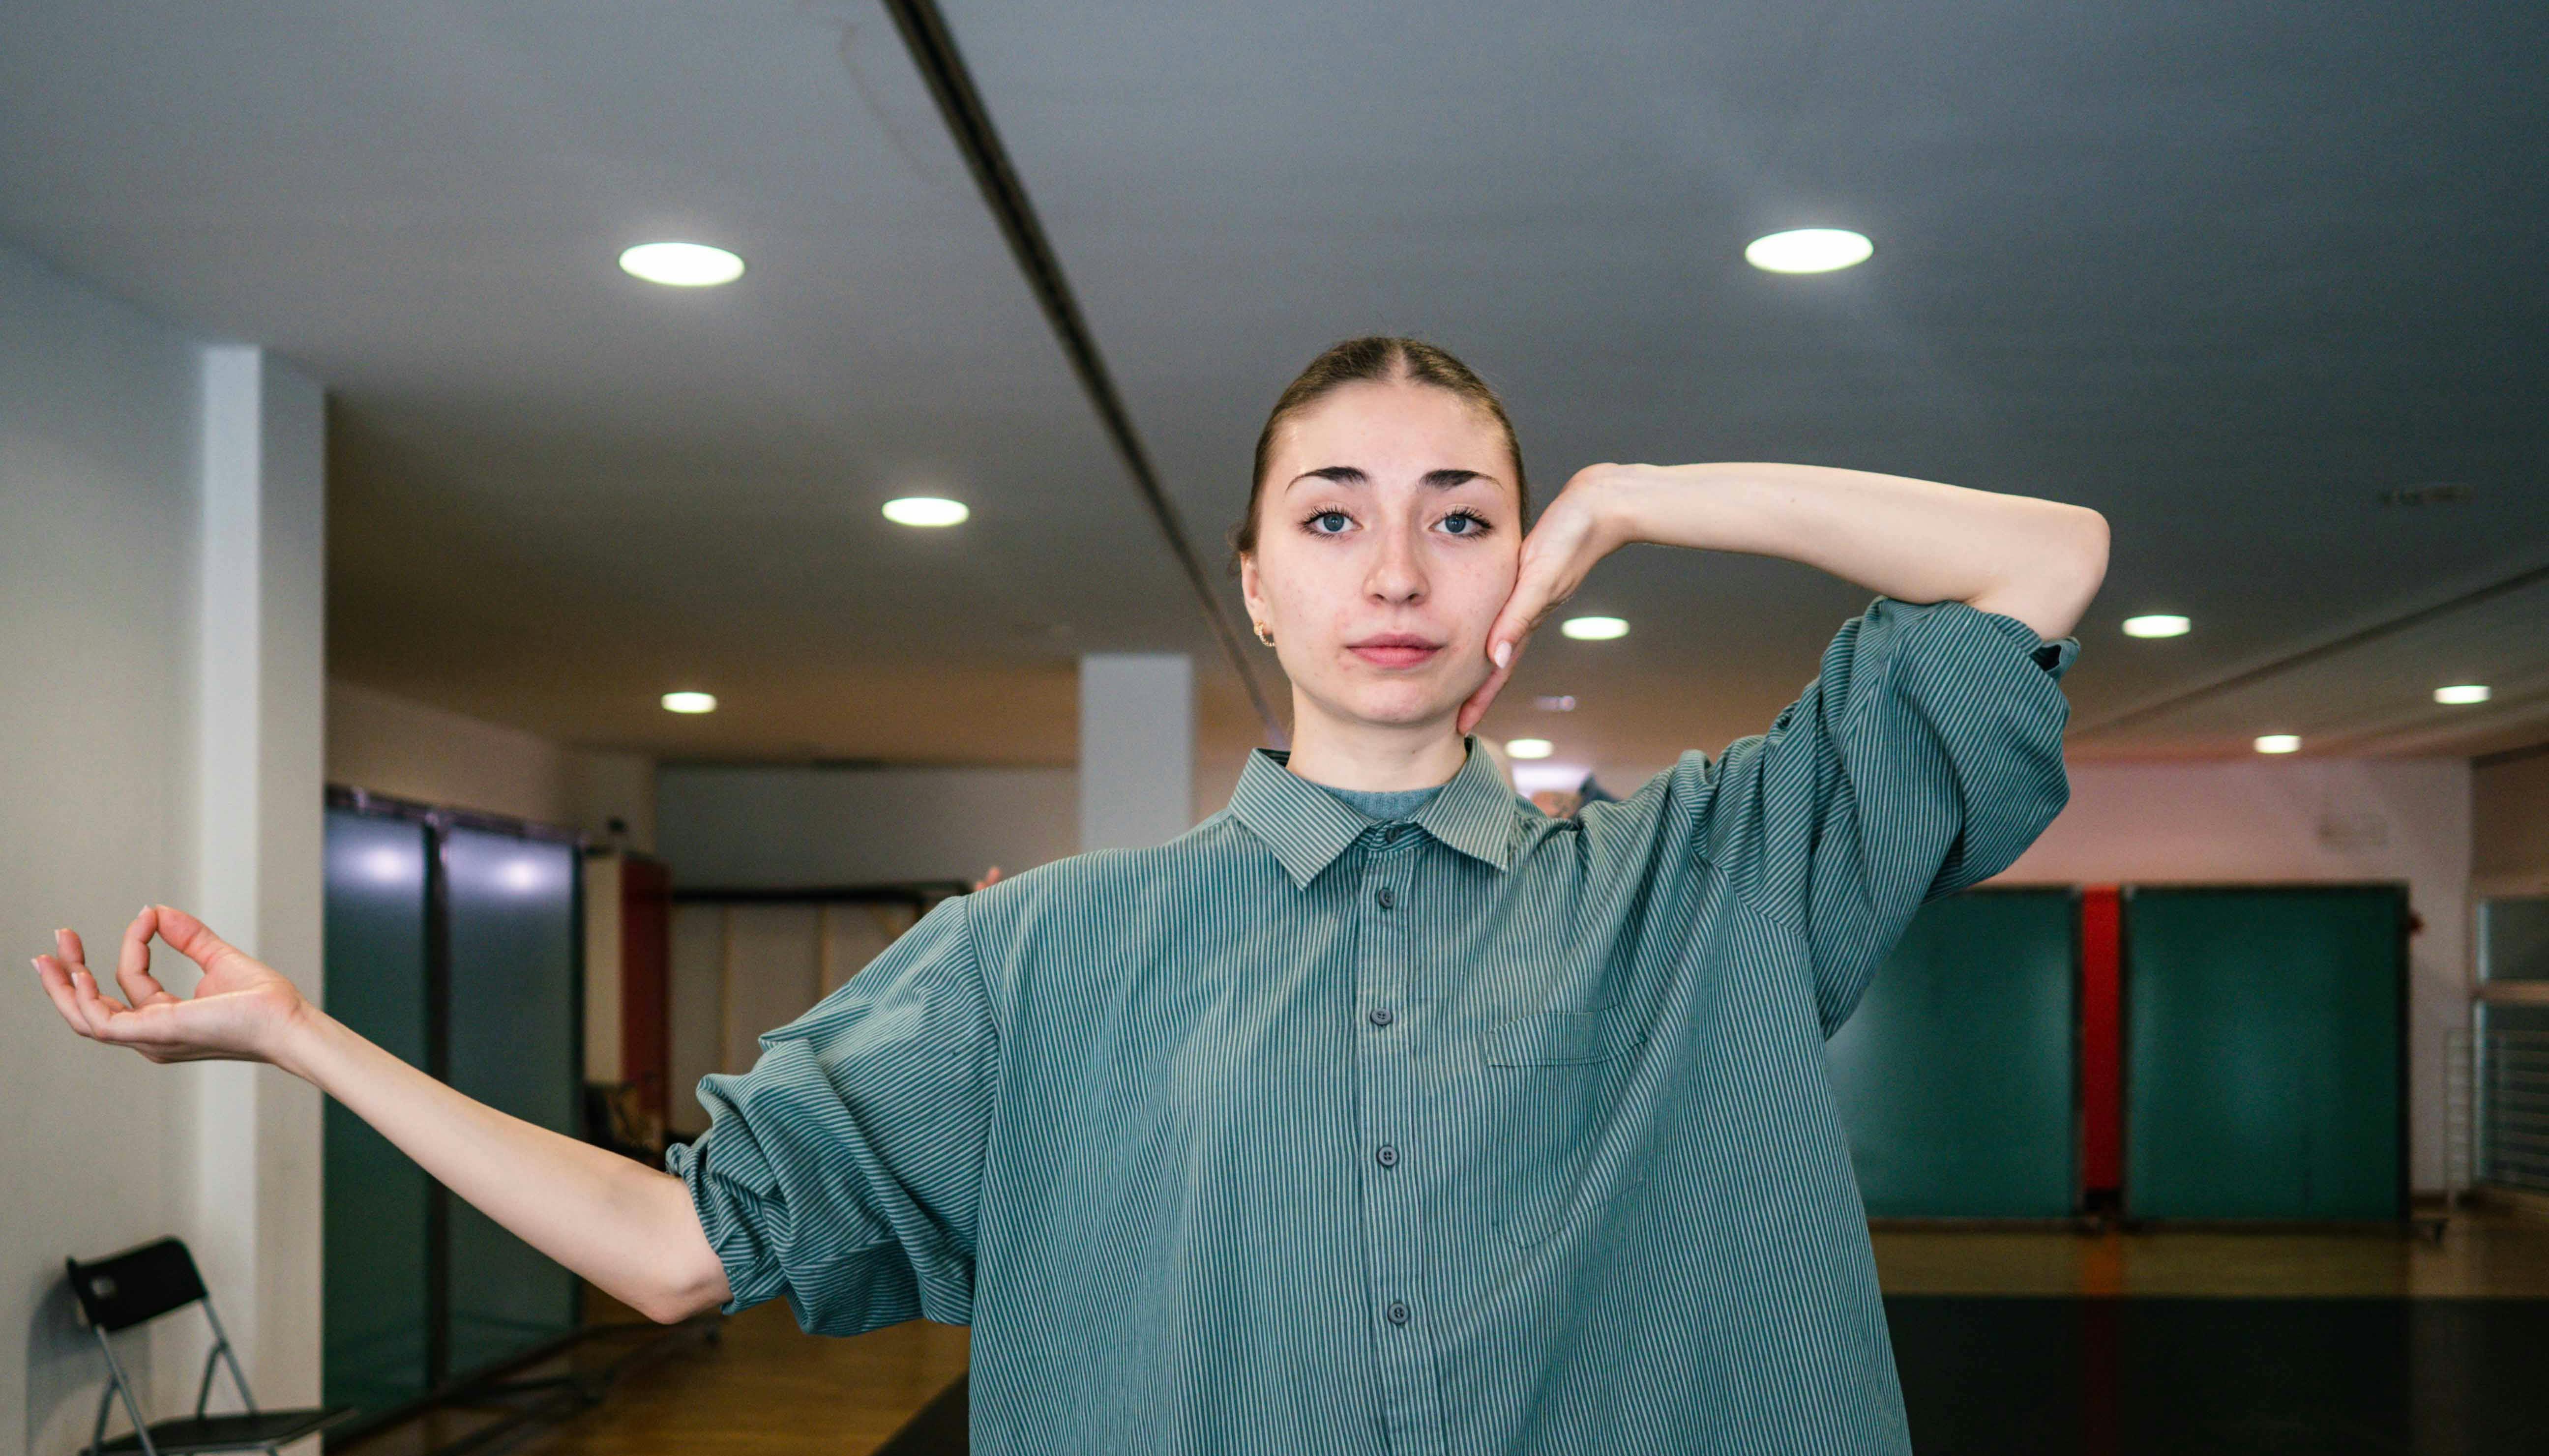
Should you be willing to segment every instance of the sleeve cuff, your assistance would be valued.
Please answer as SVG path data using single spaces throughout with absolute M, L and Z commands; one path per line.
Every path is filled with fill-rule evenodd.
M 705 1235 L 721 1262 L 729 1284 L 730 1298 L 718 1309 L 720 1314 L 733 1315 L 778 1296 L 785 1287 L 784 1269 L 752 1233 L 747 1219 L 739 1218 L 710 1185 L 707 1153 L 701 1149 L 710 1139 L 705 1135 L 694 1143 L 674 1143 L 666 1148 L 665 1167 L 684 1181 Z M 727 1191 L 727 1197 L 748 1197 L 738 1191 Z
M 2034 650 L 2032 655 L 2037 664 L 2057 681 L 2062 679 L 2078 655 L 2080 644 L 2076 636 L 2066 636 L 2044 642 Z

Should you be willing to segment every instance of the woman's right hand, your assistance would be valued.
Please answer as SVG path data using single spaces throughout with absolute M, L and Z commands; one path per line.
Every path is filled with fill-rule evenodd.
M 287 978 L 220 939 L 194 917 L 171 906 L 146 906 L 125 931 L 116 973 L 128 1005 L 103 994 L 85 962 L 82 940 L 72 930 L 57 930 L 55 954 L 34 957 L 37 970 L 57 1010 L 76 1032 L 94 1041 L 131 1046 L 154 1062 L 217 1059 L 273 1061 L 288 1031 L 309 1012 L 309 1005 Z M 181 998 L 166 990 L 150 972 L 150 943 L 154 935 L 204 970 L 191 998 Z

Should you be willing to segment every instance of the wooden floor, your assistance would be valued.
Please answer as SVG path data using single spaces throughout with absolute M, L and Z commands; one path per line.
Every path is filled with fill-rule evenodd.
M 504 1448 L 512 1456 L 868 1456 L 967 1368 L 969 1330 L 915 1321 L 850 1338 L 814 1337 L 800 1331 L 784 1300 L 774 1300 L 726 1320 L 719 1342 L 683 1351 L 613 1391 L 606 1404 L 565 1425 Z M 588 1286 L 588 1319 L 599 1321 L 640 1318 Z
M 2314 1232 L 2186 1230 L 2084 1233 L 2061 1229 L 2020 1231 L 1881 1228 L 1872 1235 L 1882 1284 L 1888 1294 L 2253 1297 L 2549 1298 L 2549 1221 L 2523 1214 L 2484 1210 L 2449 1219 L 2439 1243 L 2390 1230 Z
M 1875 1269 L 1889 1296 L 2213 1296 L 2252 1298 L 2549 1298 L 2549 1222 L 2522 1214 L 2466 1212 L 2446 1223 L 2440 1242 L 2389 1231 L 2143 1231 L 2139 1234 L 1953 1229 L 1878 1229 Z
M 2439 1244 L 2392 1232 L 2118 1232 L 1882 1229 L 1873 1237 L 1882 1280 L 1888 1294 L 2425 1298 L 2466 1297 L 2549 1298 L 2549 1220 L 2483 1211 L 2452 1218 Z M 873 1452 L 967 1367 L 967 1330 L 914 1322 L 848 1339 L 807 1336 L 798 1329 L 783 1301 L 770 1302 L 725 1321 L 722 1342 L 683 1351 L 620 1386 L 604 1406 L 569 1424 L 504 1447 L 540 1456 L 636 1456 L 679 1452 L 717 1456 L 782 1456 L 799 1452 L 853 1456 Z M 597 1291 L 588 1291 L 593 1320 L 636 1320 Z

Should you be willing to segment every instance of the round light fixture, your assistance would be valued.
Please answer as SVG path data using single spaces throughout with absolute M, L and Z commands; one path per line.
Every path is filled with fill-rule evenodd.
M 1755 239 L 1744 250 L 1747 261 L 1761 270 L 1786 274 L 1822 273 L 1847 268 L 1863 262 L 1873 254 L 1872 241 L 1859 232 L 1834 228 L 1805 228 L 1777 232 Z
M 2261 754 L 2289 754 L 2297 752 L 2301 746 L 2300 736 L 2288 734 L 2274 734 L 2256 737 L 2253 744 L 2255 751 Z
M 717 699 L 709 692 L 691 690 L 682 690 L 665 693 L 660 700 L 662 707 L 668 711 L 684 714 L 702 714 L 713 711 L 717 705 Z
M 2147 614 L 2126 618 L 2121 625 L 2126 635 L 2137 638 L 2166 638 L 2184 635 L 2191 629 L 2191 621 L 2187 616 L 2171 614 Z
M 902 525 L 917 527 L 944 527 L 961 523 L 969 517 L 970 509 L 962 502 L 942 498 L 912 497 L 889 500 L 882 506 L 883 514 L 890 520 Z
M 1509 757 L 1520 760 L 1537 760 L 1549 758 L 1554 752 L 1554 746 L 1549 740 L 1534 738 L 1520 738 L 1507 741 L 1505 751 Z
M 623 250 L 617 262 L 624 271 L 640 279 L 662 285 L 678 287 L 708 287 L 732 282 L 744 273 L 744 262 L 733 252 L 704 244 L 674 241 L 641 243 Z
M 1629 624 L 1622 618 L 1607 616 L 1582 616 L 1567 619 L 1561 623 L 1560 630 L 1563 636 L 1573 640 L 1590 641 L 1612 640 L 1625 636 L 1629 630 Z
M 2438 704 L 2463 705 L 2482 703 L 2491 699 L 2492 688 L 2485 684 L 2459 684 L 2439 687 L 2434 690 L 2433 697 Z

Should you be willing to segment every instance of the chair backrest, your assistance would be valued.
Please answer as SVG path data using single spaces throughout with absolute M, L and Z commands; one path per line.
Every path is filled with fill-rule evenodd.
M 70 1283 L 89 1322 L 110 1333 L 141 1323 L 206 1297 L 206 1290 L 184 1243 L 172 1235 L 93 1262 L 65 1259 Z

